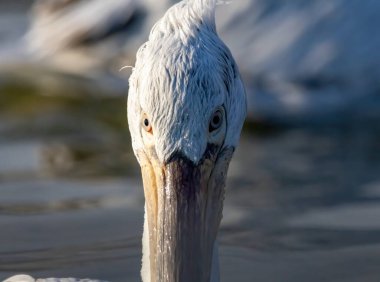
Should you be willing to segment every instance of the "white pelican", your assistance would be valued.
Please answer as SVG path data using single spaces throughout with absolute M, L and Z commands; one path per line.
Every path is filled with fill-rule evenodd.
M 246 102 L 244 88 L 237 67 L 229 50 L 217 35 L 215 23 L 215 12 L 216 0 L 185 0 L 173 6 L 154 26 L 148 40 L 138 51 L 136 63 L 131 76 L 128 103 L 128 119 L 133 148 L 142 171 L 145 199 L 145 218 L 143 239 L 142 280 L 146 282 L 219 282 L 218 249 L 216 241 L 217 234 L 222 215 L 225 182 L 228 166 L 234 150 L 237 145 L 246 113 Z M 18 280 L 14 277 L 6 282 L 35 281 L 29 277 Z

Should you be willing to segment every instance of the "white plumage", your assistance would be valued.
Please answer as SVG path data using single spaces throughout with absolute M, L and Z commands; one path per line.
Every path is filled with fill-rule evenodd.
M 216 1 L 212 0 L 181 1 L 169 9 L 163 18 L 159 20 L 153 28 L 147 42 L 138 51 L 136 64 L 130 79 L 130 85 L 128 105 L 128 118 L 133 144 L 135 151 L 144 146 L 139 133 L 141 112 L 149 112 L 156 131 L 155 141 L 158 158 L 163 161 L 181 146 L 188 158 L 197 163 L 206 147 L 207 128 L 209 117 L 217 106 L 224 104 L 227 112 L 228 127 L 225 141 L 226 145 L 236 146 L 239 139 L 242 125 L 246 114 L 245 93 L 238 69 L 229 50 L 217 35 L 215 25 L 215 9 Z

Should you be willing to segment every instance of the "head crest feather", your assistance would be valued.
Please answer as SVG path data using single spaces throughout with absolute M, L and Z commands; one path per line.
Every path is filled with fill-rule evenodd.
M 212 22 L 215 22 L 215 10 L 217 2 L 216 0 L 187 0 L 194 11 L 200 18 L 204 20 L 208 20 Z

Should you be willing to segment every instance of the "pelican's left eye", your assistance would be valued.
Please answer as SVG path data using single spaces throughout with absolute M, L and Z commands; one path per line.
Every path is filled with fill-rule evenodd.
M 150 121 L 146 114 L 145 113 L 142 117 L 142 126 L 146 132 L 151 133 L 152 133 L 152 126 Z
M 211 118 L 209 125 L 209 131 L 210 133 L 220 128 L 223 123 L 223 113 L 221 109 L 217 109 L 219 110 L 216 110 Z

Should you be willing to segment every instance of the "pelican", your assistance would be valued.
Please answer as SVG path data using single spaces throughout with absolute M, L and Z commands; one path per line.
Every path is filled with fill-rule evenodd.
M 137 53 L 136 63 L 129 80 L 130 86 L 128 98 L 128 120 L 133 149 L 141 168 L 145 199 L 145 212 L 143 238 L 143 252 L 141 276 L 143 282 L 219 282 L 219 269 L 217 235 L 222 215 L 225 181 L 230 160 L 237 145 L 246 113 L 246 101 L 244 87 L 238 69 L 230 51 L 217 35 L 215 21 L 216 0 L 184 0 L 170 8 L 163 17 L 153 27 L 148 41 L 141 46 Z M 27 275 L 17 280 L 17 275 L 6 282 L 35 281 Z M 48 281 L 67 281 L 58 279 Z

